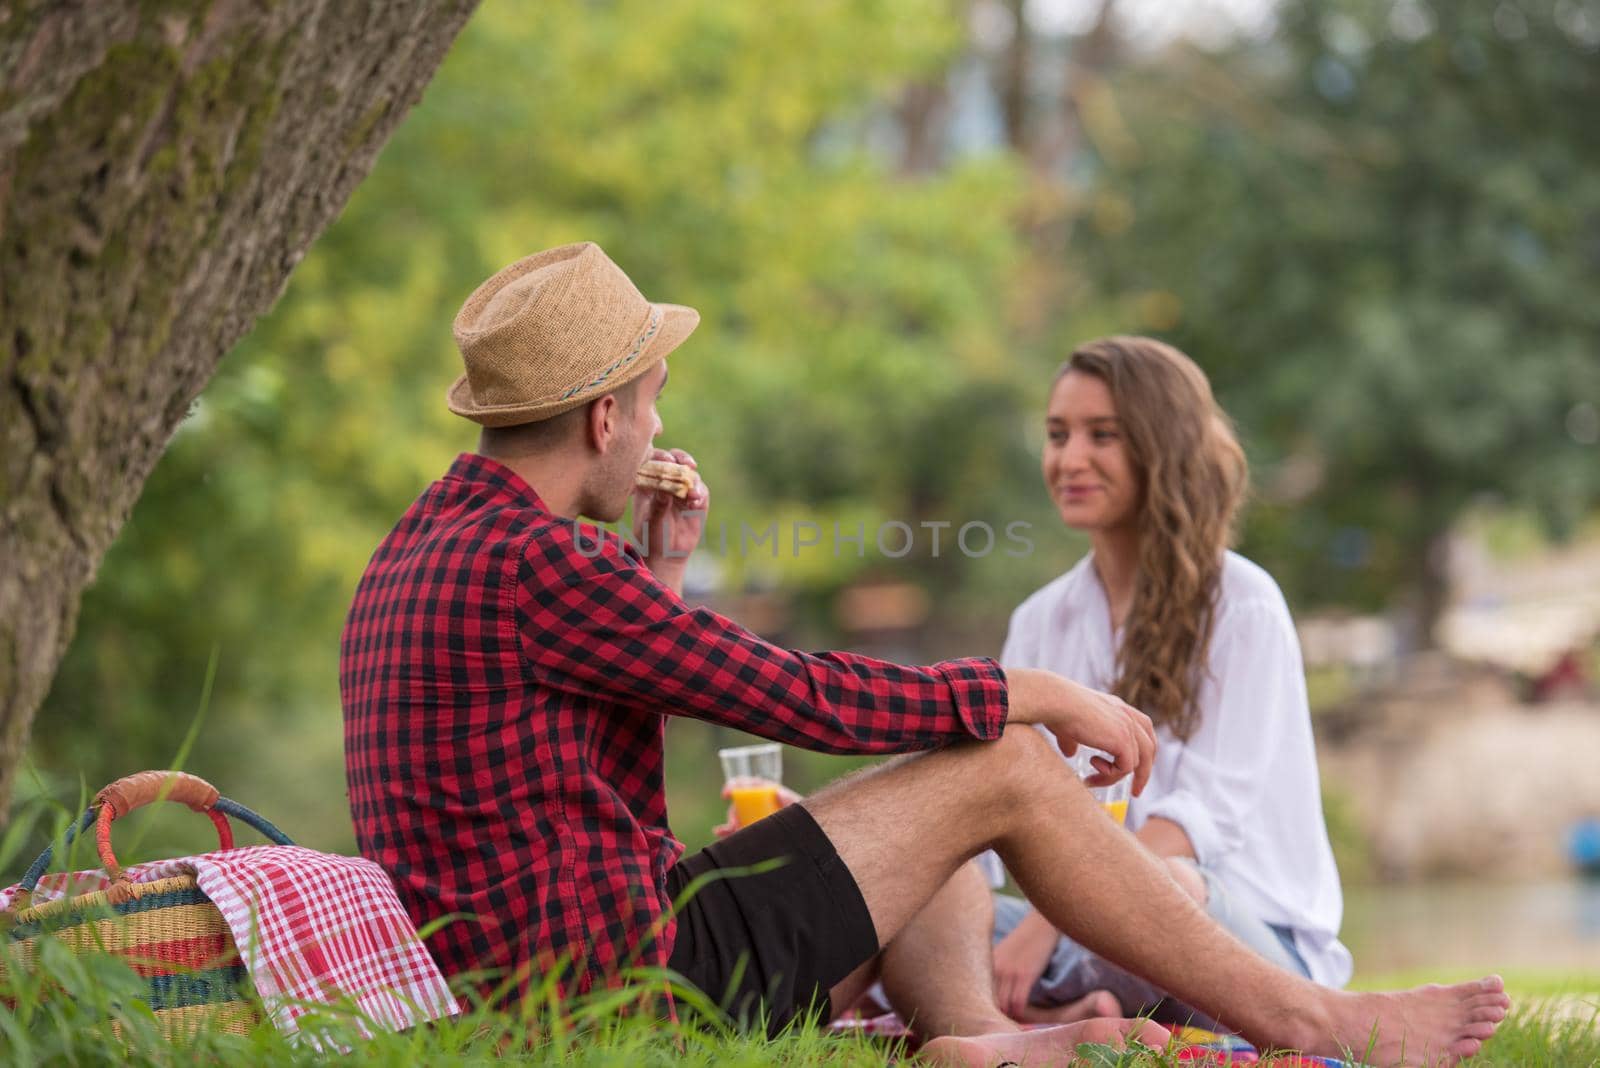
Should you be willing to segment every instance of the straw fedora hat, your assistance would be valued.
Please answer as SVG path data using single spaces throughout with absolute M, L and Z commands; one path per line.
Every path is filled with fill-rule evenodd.
M 694 308 L 649 302 L 615 263 L 593 242 L 558 247 L 524 258 L 496 273 L 469 296 L 452 324 L 454 336 L 466 369 L 447 392 L 447 403 L 452 412 L 491 428 L 545 420 L 580 406 L 639 377 L 684 341 L 700 322 Z

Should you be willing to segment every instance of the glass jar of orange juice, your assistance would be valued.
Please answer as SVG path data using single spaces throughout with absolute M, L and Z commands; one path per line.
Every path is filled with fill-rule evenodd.
M 782 779 L 782 746 L 777 743 L 760 744 L 719 750 L 718 754 L 724 771 L 725 792 L 731 801 L 738 826 L 744 827 L 779 810 L 780 804 L 778 789 Z
M 1109 786 L 1090 787 L 1090 793 L 1116 823 L 1124 826 L 1131 797 L 1132 775 L 1128 775 Z M 1074 771 L 1082 779 L 1087 779 L 1098 772 L 1091 759 L 1097 755 L 1109 763 L 1111 756 L 1103 751 L 1085 746 L 1080 746 L 1070 761 Z

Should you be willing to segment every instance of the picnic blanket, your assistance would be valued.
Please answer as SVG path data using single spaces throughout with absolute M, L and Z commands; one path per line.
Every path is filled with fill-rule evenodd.
M 367 1022 L 396 1031 L 461 1011 L 435 961 L 424 947 L 384 871 L 368 860 L 321 853 L 298 846 L 245 847 L 133 866 L 126 870 L 133 883 L 143 883 L 193 873 L 200 889 L 221 911 L 271 1021 L 286 1036 L 297 1033 L 300 1018 L 325 1006 L 354 1006 L 364 1017 L 353 1022 L 362 1033 L 371 1034 Z M 107 888 L 111 883 L 103 870 L 45 875 L 34 894 L 33 904 Z M 0 890 L 0 910 L 9 907 L 17 886 Z
M 1255 1047 L 1236 1035 L 1220 1034 L 1195 1028 L 1175 1028 L 1174 1034 L 1179 1044 L 1173 1056 L 1177 1062 L 1196 1065 L 1245 1065 L 1258 1063 L 1261 1057 Z M 914 1050 L 919 1043 L 916 1035 L 908 1029 L 897 1015 L 891 1012 L 875 1016 L 849 1015 L 833 1022 L 829 1028 L 837 1033 L 856 1033 L 887 1040 L 905 1040 L 910 1048 Z M 1299 1054 L 1277 1054 L 1271 1063 L 1276 1068 L 1360 1068 L 1336 1059 Z
M 1175 1056 L 1178 1061 L 1199 1064 L 1253 1064 L 1259 1062 L 1260 1056 L 1256 1048 L 1237 1035 L 1220 1034 L 1195 1028 L 1177 1028 L 1173 1034 L 1182 1045 Z M 1288 1054 L 1278 1053 L 1271 1062 L 1274 1068 L 1293 1066 L 1312 1068 L 1360 1068 L 1337 1059 L 1303 1054 Z

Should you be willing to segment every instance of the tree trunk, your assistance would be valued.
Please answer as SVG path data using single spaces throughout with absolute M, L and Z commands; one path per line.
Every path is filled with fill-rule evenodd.
M 1028 96 L 1031 73 L 1032 34 L 1026 15 L 1024 0 L 1006 0 L 1012 16 L 1014 32 L 1001 63 L 998 90 L 1000 101 L 1003 127 L 1006 144 L 1023 156 L 1027 155 Z
M 291 271 L 371 167 L 379 149 L 430 79 L 477 0 L 281 0 L 22 2 L 0 9 L 0 824 L 31 723 L 74 630 L 78 601 L 169 439 L 225 353 L 280 294 Z M 107 693 L 107 726 L 114 731 L 116 694 Z
M 949 95 L 943 81 L 928 80 L 911 84 L 903 91 L 897 111 L 898 124 L 903 138 L 899 166 L 900 174 L 909 177 L 932 174 L 940 164 L 945 142 L 946 126 L 949 116 Z
M 1119 42 L 1115 23 L 1116 0 L 1101 0 L 1095 23 L 1068 54 L 1057 104 L 1047 116 L 1041 116 L 1038 131 L 1030 147 L 1030 159 L 1037 173 L 1045 178 L 1057 180 L 1069 170 L 1072 161 L 1080 150 L 1083 134 L 1085 102 L 1089 93 L 1098 89 L 1102 91 L 1108 73 L 1116 61 Z
M 1442 526 L 1428 536 L 1422 544 L 1416 572 L 1414 648 L 1418 651 L 1438 649 L 1439 627 L 1450 600 L 1451 593 L 1453 537 L 1449 526 Z

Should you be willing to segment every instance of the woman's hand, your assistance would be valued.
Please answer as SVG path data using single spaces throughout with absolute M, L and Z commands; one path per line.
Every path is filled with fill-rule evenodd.
M 802 795 L 780 784 L 776 784 L 766 779 L 747 777 L 728 780 L 722 790 L 722 797 L 726 800 L 731 799 L 732 791 L 736 788 L 744 788 L 770 786 L 776 788 L 778 805 L 780 809 L 787 807 L 802 800 Z M 735 809 L 730 802 L 726 816 L 726 822 L 713 827 L 713 833 L 719 839 L 724 838 L 741 829 L 736 817 Z
M 681 595 L 683 577 L 688 558 L 701 539 L 709 507 L 710 494 L 706 484 L 696 474 L 695 487 L 686 498 L 680 499 L 667 492 L 635 488 L 633 498 L 633 529 L 635 542 L 644 547 L 645 562 L 658 579 Z M 655 448 L 647 458 L 681 464 L 697 471 L 696 461 L 687 451 Z
M 1180 824 L 1162 817 L 1148 817 L 1135 836 L 1153 854 L 1161 858 L 1178 857 L 1196 861 L 1197 857 L 1193 842 Z
M 1033 987 L 1043 973 L 1060 935 L 1039 912 L 1031 909 L 1025 918 L 993 948 L 993 963 L 996 1003 L 1011 1019 L 1020 1019 L 1028 1004 Z
M 1011 722 L 1041 724 L 1055 736 L 1064 755 L 1072 756 L 1080 743 L 1110 753 L 1111 762 L 1095 758 L 1096 773 L 1084 780 L 1090 786 L 1106 786 L 1130 774 L 1134 776 L 1132 792 L 1140 795 L 1150 775 L 1156 748 L 1156 735 L 1150 719 L 1115 696 L 1085 687 L 1054 673 L 1039 669 L 1014 668 L 1006 670 Z

